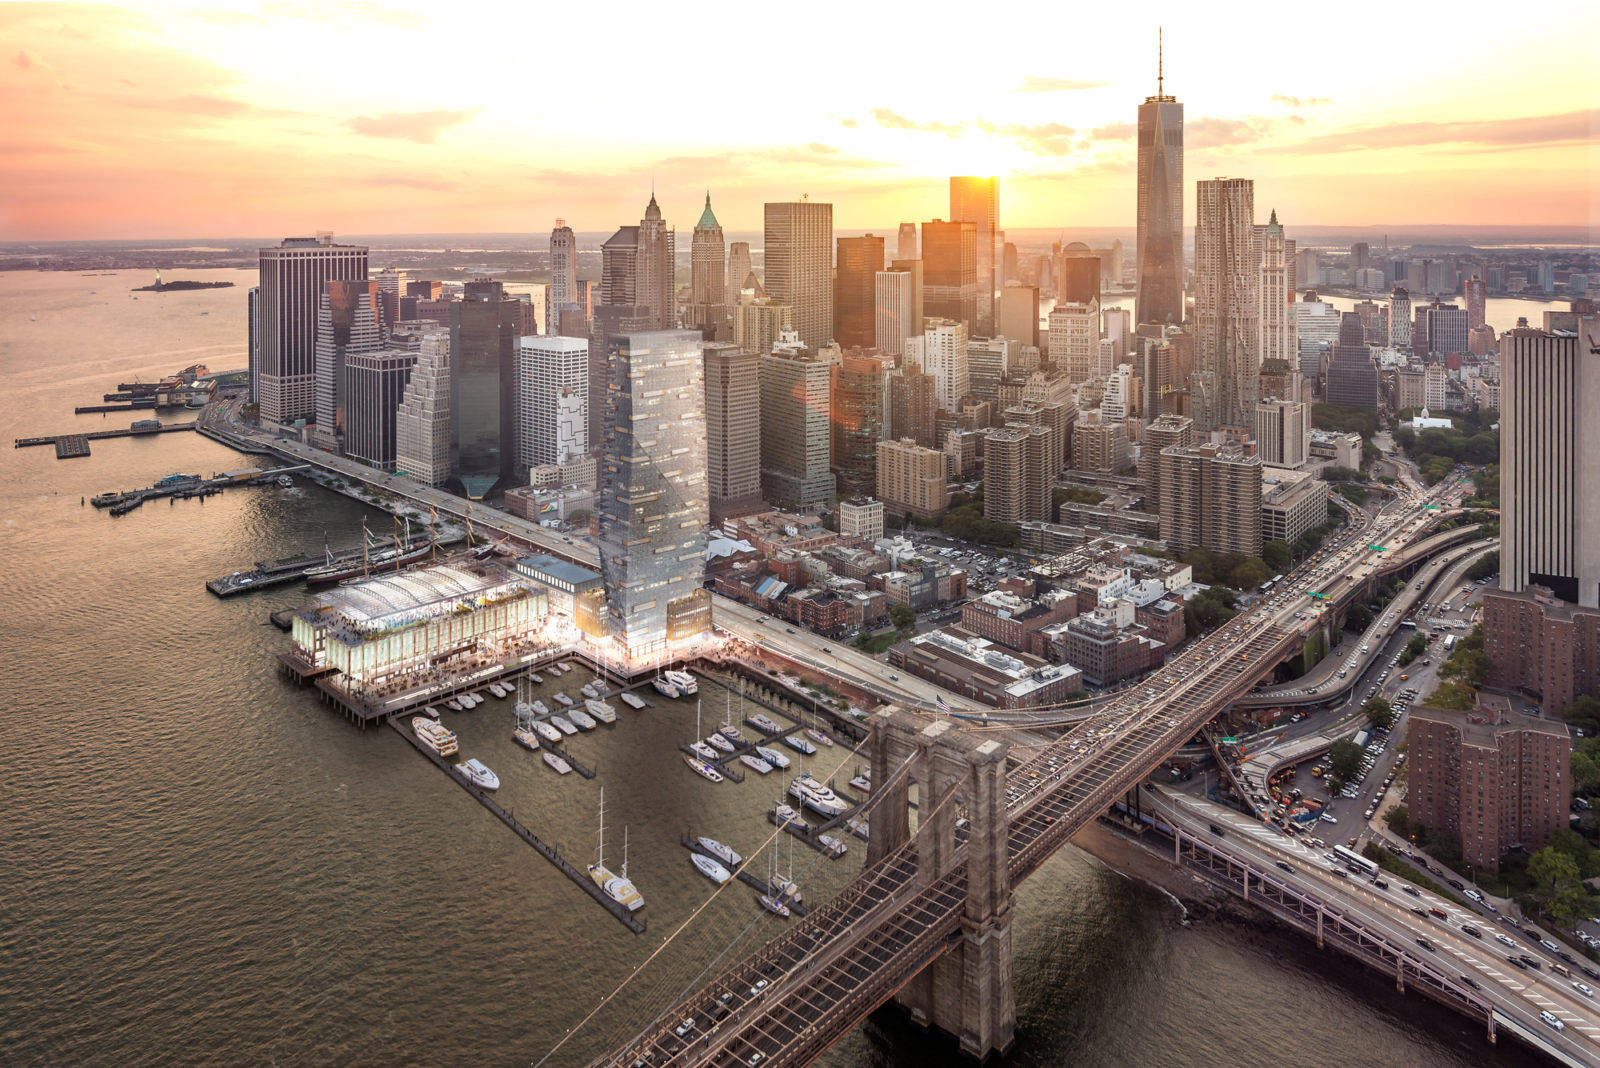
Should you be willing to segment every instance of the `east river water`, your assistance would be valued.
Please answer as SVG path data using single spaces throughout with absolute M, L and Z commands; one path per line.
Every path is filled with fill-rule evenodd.
M 208 475 L 254 463 L 195 434 L 94 443 L 91 458 L 58 461 L 48 447 L 10 451 L 0 465 L 0 653 L 5 689 L 0 809 L 0 1064 L 333 1063 L 535 1064 L 577 1027 L 546 1064 L 582 1063 L 622 1039 L 715 964 L 781 929 L 732 885 L 702 909 L 713 888 L 690 867 L 678 836 L 692 827 L 752 854 L 772 836 L 761 815 L 779 789 L 775 778 L 712 786 L 690 775 L 673 748 L 694 730 L 695 708 L 666 701 L 570 744 L 600 778 L 556 777 L 511 742 L 505 701 L 446 719 L 504 781 L 499 800 L 581 865 L 594 855 L 600 789 L 605 788 L 607 860 L 619 862 L 625 826 L 630 873 L 647 899 L 648 933 L 632 936 L 388 729 L 357 730 L 277 675 L 274 658 L 288 640 L 266 617 L 306 599 L 299 586 L 218 601 L 202 583 L 260 559 L 355 542 L 364 507 L 316 488 L 240 488 L 203 501 L 155 502 L 117 520 L 80 502 L 99 491 L 141 487 L 172 471 Z M 1486 1047 L 1481 1029 L 1290 935 L 1236 920 L 1186 919 L 1175 901 L 1067 847 L 1018 893 L 1014 933 L 1020 1033 L 1011 1065 L 1472 1065 L 1520 1063 L 1514 1046 Z M 122 381 L 147 380 L 199 361 L 218 370 L 243 366 L 246 271 L 195 275 L 238 282 L 234 289 L 132 296 L 147 274 L 0 273 L 0 416 L 6 438 L 125 426 L 134 415 L 71 415 Z M 880 1014 L 826 1056 L 831 1067 L 946 1063 L 951 1047 L 922 1036 L 893 1014 Z M 819 901 L 854 874 L 863 847 L 852 838 L 850 856 L 835 863 L 784 846 L 776 859 Z M 716 685 L 703 686 L 703 733 L 740 710 Z M 847 777 L 857 762 L 836 749 L 814 769 Z M 653 960 L 606 1005 L 593 1010 L 651 955 Z

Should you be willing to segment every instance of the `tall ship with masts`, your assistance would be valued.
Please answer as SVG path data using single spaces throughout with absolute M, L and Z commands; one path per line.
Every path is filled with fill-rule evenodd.
M 397 529 L 392 546 L 376 542 L 362 521 L 362 555 L 360 559 L 336 563 L 329 553 L 324 564 L 305 571 L 305 581 L 310 585 L 325 585 L 399 569 L 427 558 L 435 550 L 431 530 L 428 541 L 412 545 L 408 517 L 403 538 Z

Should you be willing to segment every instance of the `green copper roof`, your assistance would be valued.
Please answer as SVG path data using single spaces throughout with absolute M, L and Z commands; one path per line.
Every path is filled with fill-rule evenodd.
M 705 208 L 695 228 L 699 230 L 720 229 L 720 226 L 712 210 L 708 191 L 706 198 Z

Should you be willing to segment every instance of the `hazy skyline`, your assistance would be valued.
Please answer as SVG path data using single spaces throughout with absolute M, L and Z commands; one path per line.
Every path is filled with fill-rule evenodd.
M 1154 89 L 1156 24 L 1166 27 L 1166 89 L 1186 104 L 1186 226 L 1194 226 L 1193 181 L 1222 174 L 1254 178 L 1260 215 L 1275 207 L 1286 225 L 1442 224 L 1595 225 L 1600 120 L 1593 80 L 1558 29 L 1589 24 L 1581 3 L 1547 4 L 1537 19 L 1485 20 L 1363 3 L 1290 20 L 1281 5 L 1249 4 L 1223 17 L 1191 8 L 1133 18 L 1016 4 L 989 13 L 987 53 L 949 12 L 813 3 L 774 33 L 757 33 L 747 5 L 623 9 L 603 21 L 577 7 L 452 10 L 272 3 L 204 8 L 18 4 L 0 6 L 0 91 L 8 118 L 0 152 L 0 241 L 297 233 L 545 232 L 559 215 L 580 231 L 602 231 L 636 218 L 653 185 L 669 222 L 688 231 L 708 187 L 727 230 L 759 230 L 764 200 L 829 200 L 839 230 L 946 216 L 948 174 L 999 174 L 1002 227 L 1132 226 L 1135 108 Z

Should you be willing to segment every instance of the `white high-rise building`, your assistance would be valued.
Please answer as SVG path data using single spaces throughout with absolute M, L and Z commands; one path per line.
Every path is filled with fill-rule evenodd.
M 345 430 L 345 365 L 347 357 L 379 351 L 384 345 L 382 295 L 375 280 L 331 279 L 325 282 L 318 303 L 315 340 L 315 403 L 316 425 L 310 440 L 319 447 L 337 451 Z
M 1258 365 L 1268 360 L 1282 360 L 1298 366 L 1297 320 L 1291 308 L 1296 292 L 1295 267 L 1295 242 L 1287 239 L 1273 209 L 1267 224 L 1255 228 L 1258 269 L 1260 324 L 1258 335 Z
M 451 477 L 451 374 L 449 333 L 440 332 L 423 336 L 417 359 L 396 414 L 396 470 L 426 483 L 439 486 Z
M 1210 378 L 1214 394 L 1205 411 L 1197 411 L 1205 431 L 1223 428 L 1247 429 L 1253 425 L 1260 361 L 1257 349 L 1259 330 L 1259 287 L 1256 272 L 1252 180 L 1220 178 L 1197 183 L 1196 274 L 1196 368 Z
M 914 280 L 911 272 L 890 271 L 875 273 L 875 333 L 877 348 L 886 354 L 899 356 L 904 353 L 906 339 L 916 332 L 918 325 L 914 319 Z
M 1071 383 L 1075 385 L 1088 380 L 1093 376 L 1099 353 L 1099 300 L 1058 303 L 1048 317 L 1048 338 L 1050 358 L 1057 368 L 1066 370 Z
M 1100 407 L 1100 421 L 1107 424 L 1120 425 L 1125 423 L 1128 417 L 1132 390 L 1132 366 L 1128 364 L 1121 364 L 1107 376 L 1107 384 L 1102 396 Z
M 607 339 L 607 381 L 615 386 L 606 390 L 600 481 L 595 510 L 600 525 L 597 546 L 611 632 L 623 656 L 636 664 L 653 663 L 673 637 L 690 637 L 710 627 L 709 600 L 702 589 L 707 521 L 706 436 L 702 339 L 697 331 L 660 331 L 615 335 Z
M 938 318 L 926 318 L 923 323 L 922 348 L 922 371 L 934 378 L 936 407 L 954 412 L 960 401 L 971 391 L 968 360 L 968 330 L 966 324 L 955 320 Z
M 1389 302 L 1389 343 L 1391 347 L 1409 352 L 1412 342 L 1413 318 L 1408 290 L 1402 287 L 1394 287 Z
M 1305 404 L 1286 400 L 1264 400 L 1257 403 L 1255 410 L 1254 436 L 1257 444 L 1257 452 L 1264 464 L 1277 467 L 1298 468 L 1306 462 L 1309 445 L 1310 423 Z
M 516 389 L 517 411 L 517 463 L 522 468 L 545 464 L 563 464 L 585 453 L 588 435 L 589 364 L 587 339 L 556 336 L 524 336 L 518 343 Z M 562 400 L 565 395 L 582 399 L 578 409 L 567 413 L 567 419 L 579 418 L 583 426 L 582 434 L 563 443 L 561 439 Z M 576 402 L 568 399 L 569 408 Z
M 1532 585 L 1546 586 L 1560 599 L 1590 608 L 1600 606 L 1600 463 L 1600 425 L 1594 418 L 1600 398 L 1600 317 L 1578 318 L 1576 330 L 1543 331 L 1524 327 L 1507 331 L 1501 338 L 1500 528 L 1501 532 L 1500 589 L 1523 593 Z

